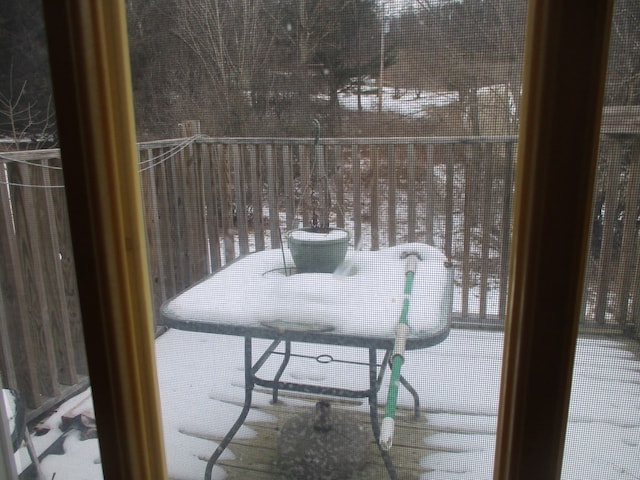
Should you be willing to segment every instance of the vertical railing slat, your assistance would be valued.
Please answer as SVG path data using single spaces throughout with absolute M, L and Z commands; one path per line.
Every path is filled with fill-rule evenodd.
M 481 157 L 484 165 L 483 182 L 483 189 L 482 193 L 483 199 L 483 210 L 480 216 L 482 232 L 481 249 L 480 286 L 480 295 L 479 316 L 482 320 L 487 317 L 487 309 L 489 282 L 491 267 L 490 262 L 491 238 L 491 234 L 493 227 L 493 166 L 494 162 L 493 155 L 493 149 L 491 144 L 485 144 L 482 149 L 483 155 Z
M 335 174 L 336 198 L 336 225 L 340 228 L 345 228 L 345 211 L 344 178 L 343 180 L 344 169 L 342 163 L 343 160 L 342 155 L 342 147 L 337 145 L 335 153 Z
M 310 159 L 310 155 L 304 145 L 299 145 L 299 158 L 301 169 L 301 183 L 302 195 L 300 207 L 302 211 L 302 225 L 305 227 L 311 226 L 313 205 L 312 196 L 313 186 L 313 182 Z
M 359 245 L 362 239 L 362 210 L 361 187 L 361 166 L 359 150 L 359 146 L 356 144 L 352 144 L 352 168 L 353 196 L 354 239 L 354 244 Z
M 633 298 L 631 312 L 631 316 L 635 322 L 635 326 L 630 329 L 632 334 L 637 338 L 640 338 L 640 266 L 640 261 L 636 261 L 633 274 L 633 282 L 632 286 Z M 640 235 L 636 239 L 635 252 L 636 250 L 636 257 L 640 256 Z
M 397 183 L 398 181 L 396 171 L 396 151 L 394 145 L 388 145 L 388 170 L 386 174 L 388 181 L 387 223 L 387 241 L 389 246 L 395 246 L 396 242 L 397 232 L 396 228 L 397 220 L 396 210 L 397 206 Z
M 55 188 L 51 190 L 57 233 L 58 242 L 57 249 L 62 280 L 63 295 L 66 303 L 66 320 L 69 324 L 71 335 L 72 349 L 77 373 L 81 375 L 87 375 L 88 371 L 79 299 L 75 265 L 73 255 L 66 197 L 63 188 Z M 49 172 L 51 185 L 64 185 L 63 169 L 54 169 Z M 59 158 L 57 164 L 60 165 Z
M 315 160 L 318 170 L 317 182 L 319 189 L 317 193 L 319 196 L 319 212 L 315 212 L 319 217 L 319 223 L 321 227 L 328 227 L 331 204 L 330 203 L 330 194 L 328 178 L 328 173 L 325 162 L 325 149 L 324 145 L 317 144 L 314 148 L 315 156 Z
M 6 329 L 9 335 L 14 360 L 16 384 L 10 385 L 20 391 L 29 407 L 34 408 L 41 404 L 43 400 L 43 392 L 40 385 L 38 363 L 35 354 L 37 349 L 33 333 L 26 319 L 27 313 L 27 307 L 24 302 L 28 294 L 26 286 L 26 280 L 21 263 L 21 254 L 13 222 L 13 207 L 16 202 L 21 202 L 20 198 L 14 199 L 10 194 L 9 179 L 3 168 L 0 172 L 0 216 L 2 232 L 0 236 L 0 261 L 3 268 L 0 268 L 0 290 L 4 299 L 3 304 L 6 315 L 2 320 L 7 323 Z
M 255 239 L 256 250 L 261 251 L 265 249 L 265 244 L 262 220 L 263 216 L 262 208 L 262 185 L 258 158 L 255 145 L 249 145 L 249 155 L 251 182 L 251 195 L 254 212 L 253 213 L 253 224 Z
M 216 157 L 214 154 L 215 145 L 203 143 L 201 147 L 202 168 L 204 191 L 204 200 L 206 207 L 206 218 L 205 229 L 208 242 L 208 254 L 210 263 L 211 271 L 214 272 L 221 268 L 222 262 L 220 247 L 220 234 L 218 220 L 219 204 L 217 197 L 219 191 L 217 178 Z
M 14 363 L 14 357 L 11 339 L 11 334 L 8 323 L 6 320 L 10 314 L 5 307 L 5 301 L 1 291 L 2 285 L 2 275 L 0 275 L 0 376 L 3 380 L 4 386 L 16 389 L 18 388 L 16 373 L 16 367 Z M 2 212 L 4 207 L 1 205 L 4 197 L 0 192 L 0 219 L 3 218 Z M 0 262 L 4 258 L 2 242 L 0 242 Z M 4 163 L 0 163 L 0 171 L 4 174 Z M 0 184 L 0 189 L 6 188 L 6 185 Z M 3 175 L 0 173 L 0 182 L 2 182 Z
M 249 253 L 248 231 L 247 208 L 244 193 L 245 192 L 241 153 L 239 144 L 231 145 L 233 168 L 233 176 L 234 194 L 236 207 L 235 211 L 236 219 L 236 224 L 238 231 L 238 238 L 240 255 L 245 255 Z
M 445 256 L 446 255 L 448 259 L 453 259 L 453 220 L 454 198 L 454 154 L 452 145 L 447 145 L 446 154 L 446 162 L 445 169 L 446 173 L 445 180 L 445 222 L 444 245 Z
M 295 200 L 293 190 L 293 177 L 291 160 L 290 149 L 288 145 L 284 145 L 282 148 L 283 176 L 284 186 L 285 214 L 286 212 L 286 229 L 288 230 L 292 229 L 295 215 Z
M 377 251 L 380 247 L 379 216 L 379 187 L 378 183 L 379 173 L 379 160 L 380 150 L 378 146 L 374 146 L 371 150 L 370 159 L 370 183 L 369 187 L 370 203 L 370 208 L 369 212 L 370 216 L 371 238 L 371 250 Z
M 271 249 L 281 248 L 280 237 L 279 215 L 277 201 L 277 185 L 276 181 L 277 177 L 276 167 L 273 155 L 272 145 L 266 145 L 266 149 L 265 151 L 267 171 L 268 185 L 268 198 L 270 223 Z
M 41 193 L 34 188 L 25 187 L 21 185 L 33 185 L 29 168 L 26 164 L 8 164 L 9 181 L 15 185 L 11 187 L 11 202 L 13 207 L 13 217 L 19 251 L 20 266 L 24 276 L 25 286 L 29 290 L 24 292 L 25 315 L 22 319 L 29 327 L 33 336 L 35 349 L 27 354 L 34 356 L 38 370 L 38 376 L 43 395 L 54 396 L 58 394 L 59 388 L 57 381 L 57 362 L 53 344 L 53 337 L 51 329 L 51 316 L 46 304 L 46 295 L 42 269 L 43 260 L 40 246 L 37 241 L 40 235 L 36 217 L 36 201 L 35 196 Z
M 188 171 L 185 209 L 189 219 L 187 226 L 187 234 L 189 249 L 188 255 L 190 262 L 189 276 L 191 285 L 200 280 L 209 272 L 209 258 L 206 235 L 206 224 L 205 201 L 202 167 L 201 151 L 197 144 L 192 143 L 186 148 Z
M 415 242 L 417 238 L 416 227 L 417 227 L 416 214 L 418 187 L 416 176 L 416 153 L 414 144 L 409 144 L 407 147 L 407 206 L 408 214 L 407 212 L 408 233 L 407 238 L 408 242 Z
M 169 170 L 167 173 L 167 187 L 170 193 L 168 197 L 172 200 L 169 204 L 171 209 L 171 244 L 174 251 L 173 255 L 175 259 L 174 270 L 175 281 L 177 290 L 181 291 L 188 287 L 188 265 L 184 234 L 185 227 L 184 223 L 185 219 L 184 214 L 184 201 L 182 184 L 184 180 L 183 157 L 182 153 L 173 156 L 166 147 L 162 153 L 166 156 L 172 156 L 168 162 Z
M 64 288 L 64 280 L 60 255 L 60 249 L 56 216 L 56 206 L 54 202 L 53 190 L 56 184 L 51 182 L 51 164 L 47 161 L 43 166 L 34 170 L 38 177 L 32 177 L 34 182 L 43 186 L 36 206 L 39 217 L 39 244 L 43 256 L 42 263 L 45 285 L 45 307 L 51 316 L 52 334 L 57 364 L 57 381 L 66 385 L 75 385 L 78 381 L 78 377 L 74 354 L 73 342 Z
M 235 257 L 235 244 L 232 229 L 232 205 L 230 187 L 231 180 L 230 173 L 229 150 L 224 145 L 216 144 L 219 196 L 219 209 L 220 227 L 222 232 L 224 253 L 225 264 L 233 261 Z
M 159 261 L 163 262 L 164 277 L 162 280 L 166 294 L 170 297 L 178 293 L 179 289 L 177 269 L 177 254 L 176 245 L 173 240 L 175 235 L 173 216 L 175 212 L 173 204 L 174 199 L 173 194 L 173 184 L 171 178 L 173 167 L 171 164 L 176 161 L 176 157 L 166 158 L 160 156 L 164 153 L 162 149 L 152 149 L 152 158 L 158 157 L 157 165 L 155 169 L 157 200 L 159 220 L 158 227 L 159 231 L 158 236 L 157 243 L 161 245 L 163 256 Z
M 434 245 L 434 221 L 436 198 L 434 175 L 434 144 L 426 144 L 426 150 L 425 173 L 425 208 L 423 209 L 425 213 L 425 221 L 424 225 L 425 231 L 425 244 Z
M 472 274 L 470 252 L 471 254 L 471 231 L 473 203 L 473 198 L 474 186 L 473 182 L 475 169 L 472 163 L 474 161 L 471 152 L 471 146 L 464 145 L 464 195 L 463 218 L 463 238 L 462 271 L 462 290 L 461 294 L 462 298 L 462 315 L 465 319 L 469 314 L 469 297 L 471 285 L 471 278 Z
M 0 320 L 0 377 L 2 378 L 4 386 L 9 388 L 18 389 L 18 384 L 16 374 L 17 368 L 13 359 L 14 356 L 11 339 L 11 331 L 10 333 L 8 322 Z M 0 294 L 0 319 L 6 319 L 9 314 L 4 305 L 4 296 Z
M 604 215 L 601 245 L 599 258 L 598 279 L 594 320 L 599 324 L 604 324 L 606 320 L 606 314 L 608 309 L 609 299 L 609 287 L 612 271 L 614 270 L 613 259 L 613 255 L 615 228 L 614 230 L 617 214 L 617 200 L 618 194 L 617 189 L 619 182 L 620 167 L 621 161 L 617 147 L 614 152 L 609 152 L 607 170 L 607 176 L 605 198 L 605 211 Z
M 160 305 L 167 297 L 163 259 L 164 253 L 160 241 L 161 235 L 160 226 L 161 222 L 158 203 L 159 199 L 156 176 L 157 167 L 153 163 L 153 150 L 144 150 L 138 154 L 148 162 L 143 162 L 140 174 L 143 199 L 143 213 L 145 222 L 148 254 L 149 272 L 151 278 L 152 300 L 154 318 L 157 322 Z
M 501 228 L 502 232 L 501 243 L 500 287 L 499 298 L 499 318 L 505 318 L 507 305 L 508 279 L 511 238 L 512 211 L 513 195 L 513 187 L 514 147 L 512 142 L 505 143 L 505 153 L 503 173 L 503 206 L 501 218 Z
M 625 195 L 625 209 L 620 256 L 620 268 L 617 283 L 619 291 L 616 297 L 616 309 L 617 323 L 624 326 L 627 322 L 631 286 L 633 282 L 633 268 L 638 258 L 635 249 L 637 242 L 637 226 L 638 210 L 640 206 L 640 146 L 635 138 L 631 146 L 630 164 Z

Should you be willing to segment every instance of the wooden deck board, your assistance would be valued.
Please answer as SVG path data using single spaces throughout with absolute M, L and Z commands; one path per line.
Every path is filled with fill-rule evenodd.
M 277 421 L 247 421 L 243 424 L 256 432 L 255 437 L 233 439 L 228 448 L 236 458 L 221 460 L 217 464 L 225 469 L 229 480 L 286 480 L 277 466 L 277 445 L 280 428 L 289 417 L 300 414 L 311 412 L 317 398 L 305 396 L 290 392 L 281 392 L 279 403 L 255 406 L 251 409 L 274 416 Z M 476 428 L 463 429 L 430 425 L 427 420 L 429 414 L 436 412 L 421 411 L 421 418 L 415 421 L 412 409 L 398 408 L 396 417 L 394 443 L 390 452 L 400 480 L 418 480 L 421 474 L 429 471 L 428 467 L 422 465 L 421 461 L 427 454 L 436 452 L 459 453 L 465 451 L 458 448 L 443 446 L 435 448 L 425 443 L 425 438 L 435 433 L 490 434 L 496 433 Z M 337 411 L 345 412 L 358 423 L 364 425 L 371 434 L 367 463 L 359 473 L 346 480 L 387 479 L 388 475 L 373 436 L 368 409 L 360 406 L 362 402 L 342 399 L 331 399 L 332 408 Z M 383 406 L 378 409 L 380 417 L 384 412 Z M 216 437 L 211 439 L 219 441 L 223 438 Z

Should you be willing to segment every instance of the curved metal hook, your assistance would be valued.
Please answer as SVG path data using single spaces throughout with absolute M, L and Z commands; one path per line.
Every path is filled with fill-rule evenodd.
M 312 123 L 313 123 L 315 142 L 316 146 L 319 142 L 320 132 L 320 127 L 321 129 L 320 123 L 318 119 L 313 119 Z

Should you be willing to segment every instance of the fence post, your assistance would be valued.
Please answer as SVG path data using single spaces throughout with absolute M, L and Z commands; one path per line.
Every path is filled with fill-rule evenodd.
M 166 277 L 163 262 L 164 254 L 161 243 L 160 222 L 161 222 L 158 205 L 159 197 L 156 182 L 156 167 L 153 163 L 153 153 L 151 149 L 138 151 L 139 159 L 139 164 L 146 165 L 140 170 L 140 175 L 144 218 L 146 225 L 147 249 L 152 296 L 154 320 L 157 324 L 159 309 L 163 301 L 168 298 L 166 290 Z M 140 161 L 144 155 L 146 162 Z
M 184 120 L 179 125 L 180 129 L 180 133 L 182 137 L 191 137 L 201 135 L 201 124 L 199 120 Z

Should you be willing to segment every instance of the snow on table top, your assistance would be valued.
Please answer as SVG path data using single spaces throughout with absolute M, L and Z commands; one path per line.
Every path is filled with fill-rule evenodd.
M 295 230 L 290 233 L 291 238 L 299 240 L 310 241 L 317 241 L 322 242 L 322 241 L 342 239 L 348 236 L 347 231 L 343 230 L 333 229 L 328 232 L 324 233 L 320 232 L 314 232 L 303 230 Z
M 441 315 L 441 301 L 444 294 L 447 275 L 445 264 L 446 258 L 439 250 L 424 244 L 410 243 L 373 252 L 369 251 L 348 252 L 346 262 L 354 262 L 350 275 L 309 273 L 286 276 L 275 271 L 283 268 L 283 250 L 270 250 L 252 254 L 240 260 L 191 288 L 165 305 L 164 314 L 173 319 L 243 325 L 255 325 L 267 322 L 281 322 L 299 325 L 309 325 L 309 329 L 326 328 L 340 334 L 392 336 L 400 317 L 404 295 L 406 261 L 399 257 L 403 251 L 418 251 L 422 257 L 417 266 L 410 303 L 408 322 L 412 332 L 424 335 L 442 330 L 443 322 Z M 288 268 L 294 265 L 288 249 L 283 249 Z

